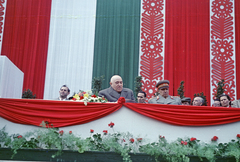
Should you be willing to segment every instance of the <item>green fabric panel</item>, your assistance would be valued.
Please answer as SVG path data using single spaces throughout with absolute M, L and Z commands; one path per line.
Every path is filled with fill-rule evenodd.
M 134 92 L 134 80 L 136 76 L 138 76 L 139 52 L 140 24 L 141 0 L 98 0 L 97 3 L 96 17 L 95 38 L 94 52 L 93 71 L 93 77 L 99 77 L 103 75 L 105 76 L 105 80 L 104 80 L 102 85 L 102 89 L 108 88 L 111 77 L 116 74 L 121 76 L 123 80 L 125 88 L 131 88 Z

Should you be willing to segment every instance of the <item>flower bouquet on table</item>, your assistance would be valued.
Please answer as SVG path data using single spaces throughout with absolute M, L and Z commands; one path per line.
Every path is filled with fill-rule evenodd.
M 81 90 L 73 96 L 70 100 L 73 101 L 85 102 L 84 103 L 86 107 L 88 101 L 89 102 L 93 102 L 102 103 L 106 103 L 107 101 L 107 99 L 103 97 L 96 96 L 96 95 L 91 92 L 93 91 L 81 91 Z

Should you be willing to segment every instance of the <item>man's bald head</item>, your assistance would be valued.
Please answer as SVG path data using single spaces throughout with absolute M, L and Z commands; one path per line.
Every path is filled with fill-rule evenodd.
M 203 106 L 204 100 L 202 97 L 198 96 L 196 97 L 194 97 L 193 102 L 193 106 Z
M 123 88 L 123 83 L 122 79 L 119 75 L 115 75 L 113 76 L 112 76 L 110 80 L 110 84 L 113 89 L 118 92 L 121 92 Z

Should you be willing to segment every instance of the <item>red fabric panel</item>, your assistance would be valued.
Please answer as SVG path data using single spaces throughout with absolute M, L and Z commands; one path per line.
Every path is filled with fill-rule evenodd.
M 236 46 L 235 44 L 236 52 L 236 82 L 237 88 L 236 86 L 237 94 L 236 92 L 237 96 L 237 99 L 240 99 L 240 66 L 239 62 L 240 58 L 240 2 L 239 0 L 235 0 L 235 40 Z
M 1 55 L 6 55 L 20 70 L 24 72 L 24 81 L 23 88 L 32 90 L 34 94 L 36 94 L 37 98 L 43 98 L 44 87 L 47 55 L 48 47 L 49 30 L 50 22 L 51 4 L 51 0 L 8 0 L 7 3 L 6 15 L 2 48 L 2 51 Z
M 12 122 L 17 123 L 29 125 L 34 125 L 39 126 L 42 121 L 50 119 L 50 122 L 56 127 L 61 127 L 75 125 L 83 124 L 101 118 L 110 114 L 116 111 L 122 107 L 122 104 L 112 103 L 103 104 L 99 103 L 88 103 L 86 107 L 83 102 L 65 101 L 40 100 L 22 99 L 0 99 L 0 116 Z
M 121 100 L 116 103 L 89 103 L 86 107 L 82 102 L 66 101 L 38 100 L 24 99 L 0 99 L 0 117 L 13 122 L 22 124 L 39 126 L 42 121 L 50 119 L 50 122 L 56 127 L 60 127 L 76 125 L 83 124 L 106 116 L 120 109 L 123 105 L 132 110 L 143 115 L 153 119 L 175 125 L 186 126 L 203 126 L 225 124 L 240 121 L 240 108 L 220 108 L 204 106 L 200 107 L 196 106 L 168 105 L 150 104 L 125 103 L 124 104 L 125 100 Z
M 193 94 L 203 92 L 206 96 L 208 103 L 210 102 L 210 58 L 209 17 L 209 1 L 189 0 L 183 0 L 179 1 L 173 0 L 166 0 L 166 13 L 165 40 L 165 61 L 164 78 L 170 80 L 170 95 L 178 96 L 177 91 L 181 81 L 184 81 L 185 90 L 185 96 L 193 98 Z

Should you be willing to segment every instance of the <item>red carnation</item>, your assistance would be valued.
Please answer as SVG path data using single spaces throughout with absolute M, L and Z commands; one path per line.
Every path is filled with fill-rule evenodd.
M 112 128 L 115 124 L 111 122 L 111 123 L 107 125 L 110 126 Z
M 159 138 L 161 139 L 164 139 L 165 137 L 166 136 L 162 136 L 160 134 Z
M 140 142 L 142 141 L 142 138 L 137 138 L 137 141 Z
M 108 131 L 107 130 L 103 130 L 104 135 L 107 135 Z
M 240 138 L 240 134 L 236 134 L 238 135 L 235 137 Z
M 94 130 L 92 129 L 90 129 L 90 133 L 94 133 Z
M 198 139 L 195 138 L 191 138 L 190 141 L 194 141 Z
M 90 97 L 96 98 L 97 96 L 95 94 Z
M 80 100 L 84 99 L 83 95 L 82 97 L 81 95 Z
M 187 141 L 181 141 L 182 146 L 183 145 L 187 145 Z
M 69 134 L 72 134 L 72 131 L 69 131 Z
M 213 141 L 217 141 L 219 139 L 217 138 L 219 137 L 215 136 L 210 140 Z
M 134 143 L 134 139 L 132 137 L 129 141 L 132 143 Z
M 76 101 L 76 98 L 72 98 L 73 101 Z
M 58 134 L 63 135 L 64 131 L 62 130 L 58 132 L 60 133 Z
M 16 138 L 22 138 L 22 136 L 20 135 Z

